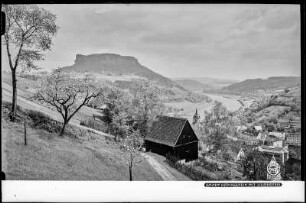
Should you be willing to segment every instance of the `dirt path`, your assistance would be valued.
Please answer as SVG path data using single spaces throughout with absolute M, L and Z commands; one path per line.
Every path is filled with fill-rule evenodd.
M 162 178 L 163 180 L 168 181 L 175 181 L 176 179 L 167 169 L 151 156 L 147 154 L 143 153 L 142 154 L 142 155 L 147 161 L 157 172 Z

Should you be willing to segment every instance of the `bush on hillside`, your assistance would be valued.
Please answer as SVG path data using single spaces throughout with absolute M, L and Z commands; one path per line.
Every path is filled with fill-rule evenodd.
M 32 123 L 32 127 L 36 128 L 43 129 L 51 133 L 55 133 L 60 132 L 61 128 L 61 123 L 52 119 L 48 116 L 40 112 L 32 110 L 28 110 L 26 113 L 31 119 Z
M 10 111 L 12 107 L 12 103 L 7 101 L 2 101 L 2 105 L 3 107 L 9 109 Z M 17 106 L 17 111 L 22 111 L 21 107 L 18 105 Z
M 39 79 L 38 76 L 30 74 L 23 73 L 19 75 L 22 79 L 23 78 L 30 80 L 37 81 Z
M 289 91 L 288 87 L 287 89 L 286 87 L 284 90 L 285 93 L 288 93 Z
M 226 152 L 222 152 L 222 159 L 226 161 L 234 161 L 234 160 L 231 155 L 230 153 Z
M 97 130 L 103 132 L 107 132 L 107 126 L 105 125 L 101 122 L 97 121 L 92 118 L 88 118 L 90 119 L 83 120 L 80 122 L 80 126 L 81 125 Z
M 172 167 L 176 169 L 184 174 L 194 180 L 215 180 L 215 178 L 209 176 L 205 171 L 199 170 L 194 166 L 192 165 L 186 165 L 182 163 L 176 162 L 170 161 L 172 160 L 166 159 L 167 163 Z
M 201 166 L 203 168 L 209 171 L 214 172 L 218 170 L 218 164 L 217 164 L 213 162 L 209 162 L 204 158 L 199 157 L 199 159 L 195 162 L 196 164 Z
M 175 163 L 180 160 L 179 159 L 179 158 L 170 154 L 171 153 L 167 153 L 166 156 L 167 159 L 172 162 Z
M 274 123 L 272 124 L 277 124 L 278 122 L 277 118 L 275 117 L 271 117 L 270 120 L 270 122 Z

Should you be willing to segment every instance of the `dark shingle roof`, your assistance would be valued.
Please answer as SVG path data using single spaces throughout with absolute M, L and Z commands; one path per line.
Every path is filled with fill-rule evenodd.
M 187 122 L 188 122 L 186 118 L 179 118 L 164 116 L 157 116 L 154 122 L 153 123 L 149 133 L 146 137 L 145 140 L 146 140 L 166 145 L 171 146 L 175 146 L 176 143 L 186 123 Z

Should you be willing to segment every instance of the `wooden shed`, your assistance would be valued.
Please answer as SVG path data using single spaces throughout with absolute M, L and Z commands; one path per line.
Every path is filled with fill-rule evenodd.
M 198 139 L 192 128 L 190 124 L 186 118 L 179 118 L 164 116 L 157 116 L 151 127 L 149 134 L 145 138 L 146 151 L 147 150 L 164 156 L 168 153 L 179 158 L 180 159 L 184 159 L 188 161 L 194 160 L 198 158 Z

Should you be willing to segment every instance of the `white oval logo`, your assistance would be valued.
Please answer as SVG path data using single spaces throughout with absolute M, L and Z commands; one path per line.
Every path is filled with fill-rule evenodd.
M 279 174 L 280 170 L 280 166 L 276 161 L 274 157 L 272 157 L 272 159 L 268 165 L 267 167 L 267 171 L 271 176 L 275 176 Z

